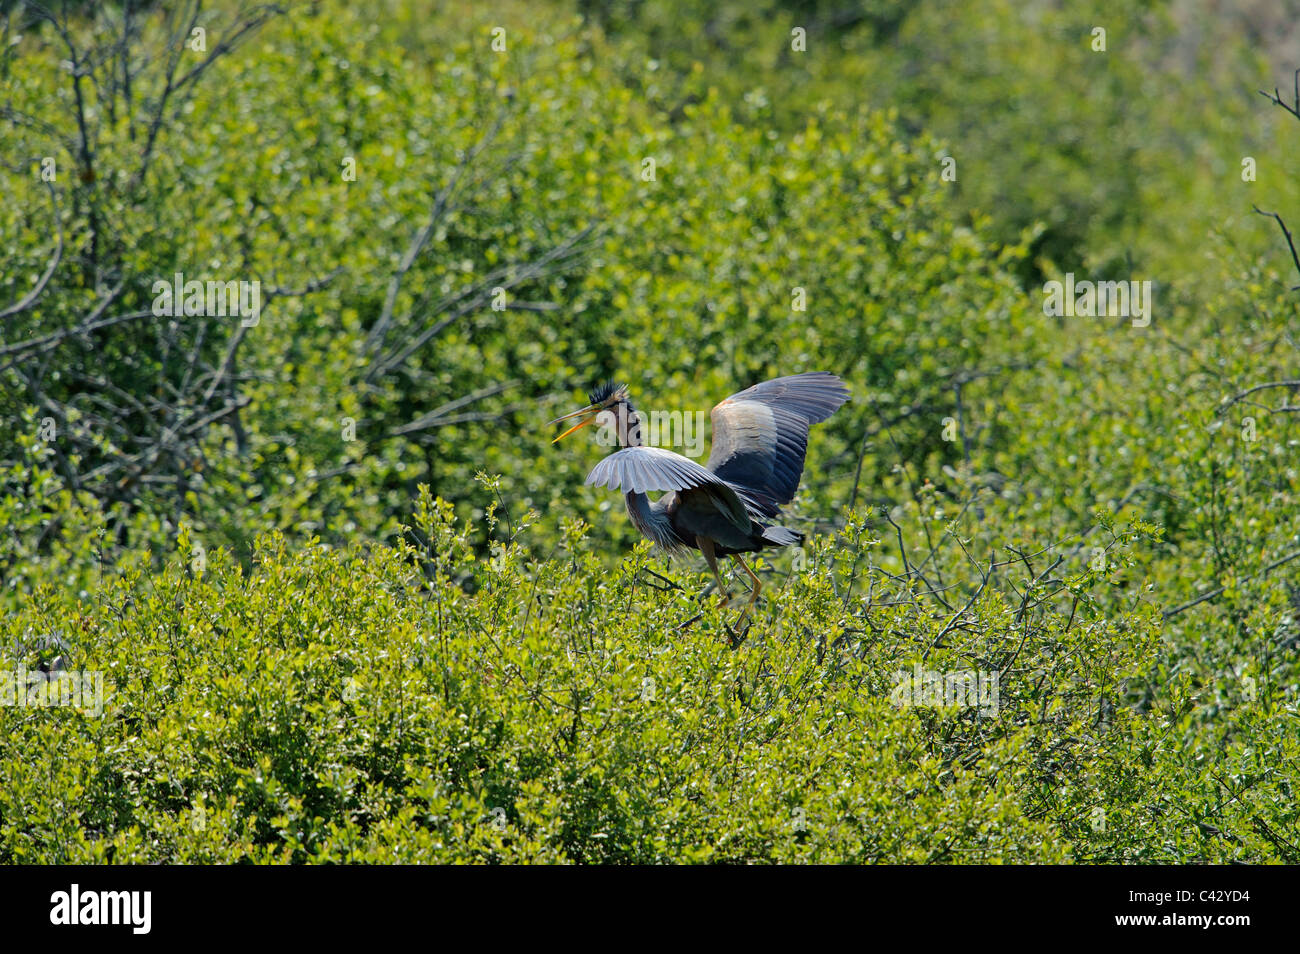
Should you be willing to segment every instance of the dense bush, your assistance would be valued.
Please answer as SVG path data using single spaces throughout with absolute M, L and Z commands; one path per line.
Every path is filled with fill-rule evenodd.
M 3 748 L 7 782 L 0 794 L 0 843 L 5 861 L 865 861 L 1264 860 L 1287 855 L 1267 834 L 1295 823 L 1285 786 L 1268 768 L 1297 756 L 1295 735 L 1278 731 L 1272 691 L 1227 716 L 1222 751 L 1192 755 L 1178 743 L 1188 727 L 1186 681 L 1153 669 L 1160 643 L 1151 609 L 1108 616 L 1094 611 L 1091 590 L 1108 585 L 1097 573 L 1074 574 L 1063 584 L 1076 606 L 1067 618 L 1048 609 L 1049 580 L 1011 604 L 992 585 L 951 619 L 861 557 L 881 544 L 857 521 L 809 551 L 804 568 L 787 579 L 740 653 L 728 649 L 718 610 L 648 573 L 645 545 L 613 569 L 592 556 L 582 524 L 567 526 L 563 555 L 542 564 L 526 558 L 524 527 L 495 560 L 480 560 L 446 504 L 422 499 L 417 520 L 421 545 L 341 552 L 313 543 L 291 554 L 281 538 L 262 540 L 250 572 L 220 553 L 198 561 L 184 532 L 181 556 L 157 576 L 123 573 L 87 600 L 49 590 L 19 619 L 19 632 L 74 635 L 69 667 L 105 670 L 111 686 L 102 719 L 67 709 L 7 710 Z M 989 710 L 894 706 L 898 672 L 916 668 L 1001 672 Z M 1251 800 L 1222 799 L 1215 779 L 1224 770 L 1254 779 Z M 1140 528 L 1112 540 L 1117 566 L 1146 536 Z M 1141 675 L 1160 679 L 1161 700 L 1143 714 Z

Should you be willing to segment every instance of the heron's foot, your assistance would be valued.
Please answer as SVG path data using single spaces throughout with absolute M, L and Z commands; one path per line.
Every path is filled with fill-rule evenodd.
M 732 599 L 732 594 L 728 592 L 722 592 L 719 597 L 718 607 L 721 609 L 727 607 L 730 603 Z
M 734 626 L 723 623 L 727 635 L 730 648 L 734 650 L 739 649 L 744 642 L 748 634 L 751 624 L 744 627 L 744 629 L 739 629 L 739 625 L 743 620 L 743 616 L 737 619 Z
M 752 613 L 755 607 L 757 601 L 758 591 L 751 592 L 750 598 L 740 612 L 732 624 L 728 627 L 729 633 L 741 632 L 746 634 L 752 624 Z M 743 632 L 741 629 L 742 624 L 744 624 Z M 745 622 L 748 618 L 749 622 Z M 741 638 L 743 641 L 743 634 Z

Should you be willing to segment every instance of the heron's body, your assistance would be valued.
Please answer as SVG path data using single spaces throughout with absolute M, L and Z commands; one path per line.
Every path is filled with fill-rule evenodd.
M 840 379 L 823 371 L 769 380 L 725 399 L 712 409 L 713 445 L 705 466 L 670 451 L 642 444 L 639 416 L 628 399 L 626 387 L 609 384 L 591 393 L 589 406 L 568 416 L 590 415 L 566 434 L 596 419 L 613 426 L 620 449 L 596 464 L 586 483 L 623 491 L 631 521 L 644 536 L 668 552 L 699 549 L 722 587 L 715 557 L 731 554 L 755 582 L 749 606 L 755 601 L 761 584 L 738 554 L 798 543 L 803 535 L 775 523 L 781 506 L 793 500 L 803 470 L 809 427 L 828 418 L 849 396 Z M 663 492 L 657 500 L 651 501 L 648 492 Z
M 688 490 L 680 492 L 668 492 L 652 503 L 645 493 L 626 493 L 625 497 L 628 511 L 633 523 L 644 536 L 664 549 L 673 552 L 689 548 L 702 549 L 701 539 L 712 541 L 715 556 L 759 551 L 765 547 L 784 546 L 800 541 L 801 535 L 786 528 L 763 523 L 749 516 L 747 526 L 733 519 L 721 509 L 706 491 Z

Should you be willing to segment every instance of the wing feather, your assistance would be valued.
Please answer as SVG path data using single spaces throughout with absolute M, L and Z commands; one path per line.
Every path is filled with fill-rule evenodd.
M 750 527 L 750 511 L 734 489 L 707 469 L 687 458 L 665 449 L 647 446 L 637 446 L 622 449 L 602 459 L 590 472 L 585 484 L 634 493 L 666 491 L 676 492 L 694 489 L 704 490 L 724 515 L 738 527 L 747 532 Z
M 810 426 L 825 420 L 848 399 L 849 391 L 838 377 L 826 372 L 814 372 L 768 380 L 724 399 L 712 409 L 713 442 L 706 468 L 718 477 L 744 491 L 765 516 L 775 516 L 781 504 L 789 503 L 796 493 L 803 470 Z

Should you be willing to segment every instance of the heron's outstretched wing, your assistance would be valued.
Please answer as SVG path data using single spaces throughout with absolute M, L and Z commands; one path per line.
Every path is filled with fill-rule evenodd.
M 588 486 L 603 486 L 613 490 L 638 493 L 669 491 L 703 490 L 713 499 L 722 513 L 738 527 L 748 530 L 750 523 L 749 513 L 735 491 L 713 473 L 688 458 L 664 449 L 648 446 L 636 446 L 622 449 L 602 459 L 591 471 L 586 481 Z
M 766 516 L 776 516 L 779 505 L 789 503 L 796 493 L 804 465 L 809 427 L 826 419 L 847 400 L 850 392 L 839 378 L 827 372 L 814 372 L 768 380 L 724 399 L 710 412 L 713 430 L 712 448 L 706 468 L 718 477 L 744 491 L 757 502 Z

